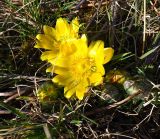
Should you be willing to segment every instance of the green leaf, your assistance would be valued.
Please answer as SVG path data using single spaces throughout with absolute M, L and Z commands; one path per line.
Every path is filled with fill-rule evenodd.
M 125 53 L 117 55 L 112 58 L 112 60 L 122 61 L 131 57 L 135 55 L 130 52 L 127 53 Z
M 160 47 L 158 45 L 156 48 L 152 49 L 141 56 L 140 59 L 144 59 L 145 58 L 152 53 Z
M 69 123 L 76 125 L 76 126 L 80 126 L 82 123 L 82 121 L 78 120 L 73 120 Z
M 19 111 L 19 109 L 17 109 L 8 105 L 3 102 L 0 102 L 0 107 L 2 107 L 8 110 L 12 113 L 22 118 L 26 119 L 27 117 L 27 115 Z

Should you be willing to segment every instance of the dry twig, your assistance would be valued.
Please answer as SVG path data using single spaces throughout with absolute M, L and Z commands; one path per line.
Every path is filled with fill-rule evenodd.
M 93 115 L 93 114 L 102 112 L 106 110 L 112 109 L 120 106 L 126 103 L 138 95 L 144 92 L 141 91 L 143 90 L 139 90 L 139 91 L 135 93 L 120 101 L 112 104 L 111 105 L 99 108 L 98 108 L 93 111 L 88 112 L 85 114 L 86 116 Z

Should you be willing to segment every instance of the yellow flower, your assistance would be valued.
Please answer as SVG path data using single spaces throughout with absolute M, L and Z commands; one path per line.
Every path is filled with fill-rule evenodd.
M 81 100 L 83 99 L 84 95 L 87 91 L 90 86 L 94 86 L 98 85 L 102 82 L 105 71 L 103 65 L 104 64 L 110 61 L 113 55 L 114 51 L 112 48 L 104 48 L 104 42 L 99 40 L 91 43 L 89 48 L 87 44 L 87 40 L 85 36 L 83 36 L 83 39 L 79 39 L 77 44 L 76 42 L 76 45 L 77 49 L 75 53 L 71 55 L 66 57 L 61 57 L 58 61 L 57 59 L 56 65 L 54 68 L 54 72 L 58 74 L 53 78 L 53 82 L 57 83 L 64 86 L 64 91 L 66 99 L 67 98 L 69 98 L 75 94 L 78 99 Z
M 98 85 L 102 82 L 105 71 L 103 65 L 104 64 L 110 61 L 113 55 L 114 51 L 112 48 L 104 48 L 104 42 L 99 40 L 91 43 L 88 48 L 88 44 L 86 35 L 79 36 L 78 32 L 80 26 L 77 18 L 73 19 L 70 24 L 63 18 L 57 19 L 55 28 L 50 27 L 45 25 L 43 28 L 44 34 L 39 34 L 36 36 L 37 40 L 37 44 L 33 47 L 38 48 L 42 48 L 46 50 L 46 51 L 42 53 L 41 58 L 43 61 L 45 60 L 53 65 L 46 70 L 48 72 L 53 72 L 57 74 L 52 80 L 60 85 L 64 86 L 65 97 L 68 98 L 72 97 L 74 95 L 80 100 L 82 100 L 89 87 Z M 41 98 L 46 98 L 45 94 L 42 90 L 42 94 Z
M 62 18 L 58 18 L 56 24 L 55 28 L 50 27 L 46 25 L 43 26 L 43 28 L 44 34 L 39 34 L 36 36 L 37 40 L 37 42 L 35 46 L 33 47 L 38 48 L 42 48 L 48 50 L 44 52 L 43 52 L 41 57 L 42 61 L 46 60 L 51 63 L 53 64 L 58 57 L 61 52 L 64 54 L 62 55 L 67 55 L 72 53 L 76 50 L 73 48 L 69 48 L 72 47 L 73 47 L 72 43 L 78 39 L 79 37 L 78 33 L 80 25 L 79 26 L 78 18 L 73 19 L 70 24 L 68 23 L 66 19 Z M 71 50 L 73 51 L 70 51 Z

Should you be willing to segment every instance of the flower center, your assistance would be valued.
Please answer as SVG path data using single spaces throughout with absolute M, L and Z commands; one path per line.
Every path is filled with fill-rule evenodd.
M 96 68 L 95 60 L 90 58 L 84 58 L 80 59 L 76 59 L 73 65 L 72 64 L 71 73 L 76 81 L 79 82 L 80 82 L 85 78 L 87 79 L 88 78 L 95 72 L 97 71 L 97 66 Z

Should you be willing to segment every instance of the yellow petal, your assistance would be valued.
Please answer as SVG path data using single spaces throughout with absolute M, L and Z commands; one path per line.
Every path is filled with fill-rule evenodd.
M 53 72 L 53 68 L 55 67 L 51 66 L 47 68 L 46 71 L 47 72 Z
M 57 74 L 64 75 L 66 74 L 67 70 L 68 69 L 60 67 L 54 66 L 53 65 L 49 67 L 46 69 L 46 72 L 52 72 L 53 74 L 53 72 Z
M 104 48 L 104 60 L 103 64 L 105 64 L 109 62 L 112 58 L 114 53 L 114 49 L 110 47 L 108 48 Z
M 68 59 L 64 58 L 57 58 L 53 64 L 56 66 L 63 67 L 67 67 L 69 65 L 67 63 L 69 62 Z
M 60 36 L 58 37 L 69 35 L 70 31 L 70 27 L 66 19 L 62 18 L 58 18 L 56 23 L 56 27 L 55 28 L 57 32 L 57 36 Z M 60 38 L 59 37 L 59 39 L 60 39 Z
M 54 40 L 56 36 L 56 30 L 52 27 L 45 25 L 43 27 L 44 34 L 48 35 L 52 37 L 53 37 Z
M 76 58 L 77 57 L 83 58 L 87 56 L 88 56 L 88 48 L 87 39 L 86 35 L 83 34 L 81 38 L 77 40 L 76 45 L 75 43 L 77 50 L 75 56 L 76 54 Z
M 53 39 L 49 36 L 43 34 L 39 34 L 36 36 L 37 40 L 37 45 L 33 46 L 36 48 L 43 48 L 49 50 L 50 50 L 54 49 L 54 45 L 55 43 Z
M 89 77 L 90 83 L 90 84 L 96 86 L 102 83 L 103 79 L 102 75 L 99 73 L 94 73 Z
M 74 83 L 73 85 L 74 80 L 73 79 L 71 75 L 70 77 L 70 73 L 69 75 L 67 71 L 65 74 L 61 75 L 57 75 L 51 80 L 55 83 L 59 83 L 57 84 L 65 86 L 70 86 L 71 88 L 70 89 L 75 87 Z
M 76 41 L 78 40 L 74 40 L 72 41 L 68 41 L 64 43 L 65 42 L 61 43 L 60 49 L 60 53 L 63 55 L 61 56 L 67 56 L 72 54 L 77 50 L 77 46 L 76 46 L 78 42 Z
M 93 42 L 92 42 L 89 47 L 89 57 L 95 59 L 96 62 L 101 63 L 103 64 L 104 58 L 104 42 L 100 40 L 97 41 Z
M 60 67 L 56 66 L 54 66 L 54 73 L 62 75 L 66 74 L 67 70 L 67 68 Z
M 67 79 L 69 78 L 59 75 L 57 75 L 51 80 L 55 83 L 58 83 L 60 85 L 65 85 L 67 83 Z
M 70 89 L 66 86 L 64 89 L 65 97 L 68 99 L 73 96 L 73 95 L 75 92 L 75 88 Z
M 82 100 L 83 99 L 84 95 L 87 91 L 88 89 L 89 83 L 88 79 L 84 78 L 83 78 L 76 87 L 76 95 L 79 100 Z
M 47 60 L 50 62 L 51 61 L 55 61 L 56 56 L 57 58 L 57 53 L 53 51 L 45 51 L 47 52 L 43 52 L 41 56 L 41 59 L 42 61 Z
M 82 42 L 83 40 L 86 45 L 88 43 L 87 36 L 85 34 L 82 34 L 81 38 Z
M 63 81 L 64 78 L 62 76 L 58 75 L 57 75 L 51 80 L 55 83 L 58 83 L 62 81 Z
M 96 67 L 97 67 L 97 71 L 96 72 L 100 74 L 101 74 L 102 77 L 105 73 L 105 70 L 102 64 L 97 64 Z
M 88 49 L 88 43 L 87 36 L 84 34 L 83 33 L 80 39 L 78 39 L 79 43 L 78 42 L 79 46 L 79 47 L 81 51 L 81 47 L 84 47 L 84 49 Z
M 72 30 L 73 30 L 75 38 L 76 37 L 78 37 L 79 25 L 78 18 L 76 16 L 76 18 L 72 20 L 71 25 Z
M 79 100 L 82 100 L 84 96 L 85 92 L 86 94 L 87 88 L 82 84 L 84 83 L 80 84 L 76 87 L 76 95 Z

